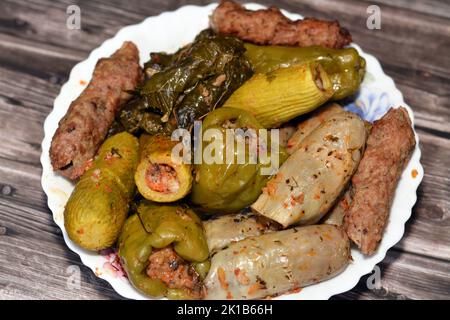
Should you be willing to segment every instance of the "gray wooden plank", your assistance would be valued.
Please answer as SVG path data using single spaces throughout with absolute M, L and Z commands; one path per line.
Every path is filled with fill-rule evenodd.
M 425 175 L 423 181 L 418 190 L 418 200 L 413 210 L 411 219 L 406 224 L 405 236 L 396 247 L 412 253 L 443 259 L 450 261 L 450 214 L 450 169 L 449 165 L 450 153 L 450 140 L 432 135 L 418 130 L 421 139 L 422 163 L 425 169 Z
M 403 11 L 411 10 L 414 11 L 427 14 L 433 16 L 437 16 L 441 17 L 450 18 L 450 4 L 448 1 L 434 0 L 429 0 L 425 1 L 421 0 L 398 0 L 394 1 L 384 0 L 375 0 L 377 1 L 369 0 L 365 0 L 367 3 L 372 4 L 382 5 L 383 4 L 397 7 Z
M 381 282 L 379 287 L 367 287 L 374 284 L 374 271 L 370 274 L 363 277 L 356 287 L 352 290 L 346 293 L 334 297 L 334 299 L 396 299 L 400 300 L 411 299 L 449 299 L 450 280 L 448 276 L 449 266 L 449 262 L 436 259 L 431 259 L 423 256 L 411 254 L 391 249 L 382 263 L 378 265 L 380 272 L 380 278 Z
M 10 233 L 10 229 L 6 226 L 6 234 L 0 234 L 0 256 L 2 262 L 0 276 L 0 299 L 93 299 L 120 298 L 106 282 L 96 277 L 87 267 L 80 265 L 78 256 L 68 250 L 56 235 L 49 241 L 43 241 L 43 237 L 38 232 L 33 236 L 22 234 L 16 230 Z M 70 281 L 73 274 L 73 266 L 80 268 L 80 287 L 74 287 Z M 4 206 L 0 205 L 0 211 Z

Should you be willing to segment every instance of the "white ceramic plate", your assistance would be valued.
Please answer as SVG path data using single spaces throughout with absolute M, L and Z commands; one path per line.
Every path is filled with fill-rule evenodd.
M 68 82 L 62 86 L 60 93 L 54 102 L 54 108 L 47 118 L 44 125 L 45 135 L 42 145 L 41 163 L 43 167 L 42 186 L 48 197 L 48 205 L 52 212 L 55 223 L 61 228 L 67 246 L 79 255 L 83 263 L 91 269 L 98 276 L 108 281 L 119 294 L 127 298 L 138 299 L 147 298 L 135 290 L 117 267 L 115 254 L 110 252 L 94 253 L 86 251 L 77 246 L 68 238 L 64 225 L 63 211 L 70 194 L 74 187 L 72 183 L 52 171 L 49 156 L 50 143 L 59 121 L 66 112 L 70 104 L 81 92 L 90 78 L 98 58 L 110 56 L 125 41 L 132 41 L 139 47 L 141 64 L 149 58 L 149 53 L 153 51 L 163 51 L 172 52 L 193 40 L 196 34 L 208 26 L 208 19 L 216 4 L 206 6 L 184 6 L 173 12 L 167 12 L 155 17 L 150 17 L 138 24 L 122 28 L 113 38 L 107 40 L 99 47 L 92 51 L 87 59 L 79 63 L 72 69 Z M 278 297 L 277 299 L 327 299 L 332 296 L 352 289 L 363 275 L 370 273 L 376 264 L 383 260 L 388 249 L 395 245 L 403 236 L 405 223 L 411 215 L 411 210 L 416 200 L 416 190 L 423 177 L 423 169 L 420 163 L 420 150 L 416 133 L 417 144 L 411 159 L 402 176 L 398 186 L 383 239 L 376 254 L 366 258 L 356 250 L 352 248 L 353 263 L 343 272 L 330 280 L 305 288 L 299 292 Z M 403 106 L 407 108 L 410 116 L 413 120 L 413 113 L 410 107 L 406 105 L 401 94 L 390 77 L 385 75 L 377 59 L 371 55 L 364 53 L 357 45 L 353 45 L 367 61 L 367 73 L 357 99 L 346 107 L 350 110 L 357 112 L 366 119 L 372 121 L 379 118 L 392 106 Z M 301 18 L 301 15 L 284 12 L 288 17 L 295 19 Z M 264 8 L 256 4 L 247 4 L 248 9 Z M 417 176 L 413 177 L 412 171 L 417 170 Z

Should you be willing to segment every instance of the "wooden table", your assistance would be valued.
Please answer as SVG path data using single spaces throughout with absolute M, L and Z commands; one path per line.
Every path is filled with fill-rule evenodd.
M 0 201 L 0 299 L 120 299 L 119 295 L 106 283 L 81 264 L 79 257 L 67 248 L 46 204 L 46 196 L 41 188 L 40 144 L 43 138 L 43 122 L 52 109 L 54 100 L 74 65 L 87 57 L 90 51 L 112 36 L 123 26 L 137 23 L 145 18 L 188 4 L 206 4 L 207 1 L 145 0 L 110 1 L 40 0 L 3 0 L 0 12 Z M 402 241 L 390 250 L 381 265 L 381 288 L 369 290 L 366 284 L 367 276 L 351 291 L 335 297 L 341 299 L 450 299 L 450 37 L 450 3 L 444 0 L 346 1 L 313 0 L 261 1 L 265 5 L 275 4 L 290 11 L 320 18 L 337 19 L 352 32 L 354 39 L 365 51 L 378 57 L 386 73 L 392 77 L 414 111 L 416 119 L 416 129 L 419 134 L 425 177 L 418 191 L 418 200 Z M 67 30 L 66 25 L 66 8 L 75 2 L 81 9 L 81 30 Z M 381 9 L 381 30 L 366 29 L 367 7 L 376 3 Z M 75 290 L 70 284 L 74 264 L 81 269 L 81 287 Z

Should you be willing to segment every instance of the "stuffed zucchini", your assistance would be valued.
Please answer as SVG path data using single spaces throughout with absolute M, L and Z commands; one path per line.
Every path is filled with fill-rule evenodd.
M 329 76 L 320 64 L 316 62 L 310 62 L 305 64 L 275 70 L 268 73 L 262 73 L 256 74 L 235 91 L 225 103 L 223 107 L 231 107 L 245 110 L 251 113 L 261 124 L 264 128 L 273 128 L 298 116 L 309 112 L 317 108 L 331 98 L 334 93 L 334 89 Z
M 135 175 L 135 182 L 140 193 L 145 198 L 157 202 L 172 202 L 181 199 L 191 190 L 192 182 L 191 165 L 180 162 L 175 162 L 172 158 L 172 149 L 178 142 L 171 141 L 169 137 L 161 135 L 152 136 L 144 134 L 140 138 L 140 143 L 141 151 L 140 160 Z
M 112 246 L 116 241 L 128 213 L 129 203 L 133 195 L 135 188 L 133 176 L 137 163 L 139 146 L 137 138 L 125 132 L 113 136 L 105 141 L 99 151 L 98 155 L 92 163 L 92 167 L 84 173 L 71 195 L 65 207 L 64 218 L 65 227 L 71 240 L 87 250 L 100 250 Z

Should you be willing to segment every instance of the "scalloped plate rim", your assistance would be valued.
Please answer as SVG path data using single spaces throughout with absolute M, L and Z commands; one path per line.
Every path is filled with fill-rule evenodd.
M 97 276 L 107 281 L 120 296 L 132 299 L 149 299 L 132 287 L 130 283 L 124 278 L 116 278 L 110 274 L 99 271 L 97 266 L 92 263 L 91 259 L 98 255 L 84 250 L 73 243 L 68 237 L 62 220 L 57 215 L 58 210 L 54 186 L 49 183 L 48 177 L 52 174 L 48 154 L 51 138 L 56 129 L 56 125 L 59 120 L 57 111 L 55 106 L 62 103 L 69 90 L 69 86 L 74 86 L 76 75 L 84 65 L 93 64 L 98 60 L 94 58 L 125 34 L 156 20 L 175 14 L 186 14 L 189 10 L 204 11 L 211 11 L 217 4 L 213 4 L 205 6 L 189 5 L 183 6 L 173 11 L 167 11 L 155 16 L 148 17 L 139 23 L 121 28 L 113 37 L 106 40 L 98 47 L 93 50 L 86 59 L 76 64 L 71 70 L 68 81 L 64 84 L 54 102 L 54 106 L 44 123 L 45 136 L 42 142 L 42 153 L 40 159 L 43 169 L 41 183 L 43 189 L 47 196 L 47 203 L 52 213 L 54 221 L 61 230 L 65 241 L 70 250 L 78 254 L 83 264 L 90 268 Z M 412 180 L 407 191 L 408 198 L 401 208 L 407 211 L 402 213 L 402 218 L 396 225 L 397 229 L 395 235 L 390 234 L 389 238 L 385 236 L 379 249 L 374 255 L 364 259 L 365 263 L 351 264 L 354 270 L 352 274 L 344 272 L 333 278 L 305 288 L 298 293 L 285 294 L 275 299 L 329 299 L 331 296 L 351 290 L 359 281 L 361 277 L 371 272 L 376 264 L 383 260 L 388 250 L 396 244 L 402 238 L 406 221 L 410 218 L 413 207 L 417 199 L 416 190 L 423 177 L 423 168 L 420 162 L 421 152 L 419 146 L 419 138 L 415 131 L 416 147 L 407 168 L 417 169 L 418 176 Z M 383 86 L 388 87 L 390 94 L 396 95 L 396 100 L 401 101 L 401 105 L 406 108 L 414 124 L 414 117 L 412 109 L 404 102 L 402 93 L 396 87 L 393 79 L 385 74 L 378 60 L 372 55 L 365 53 L 358 45 L 351 43 L 363 56 L 366 60 L 377 72 L 377 80 L 383 80 Z M 264 6 L 254 3 L 248 3 L 244 5 L 252 9 L 264 8 Z M 321 286 L 328 290 L 318 293 L 309 289 Z M 286 14 L 294 18 L 300 18 L 300 15 L 282 10 Z M 341 280 L 337 286 L 330 286 L 332 280 L 336 283 L 336 279 Z M 402 180 L 408 172 L 406 168 L 402 175 Z M 66 101 L 67 108 L 70 101 Z M 390 220 L 386 230 L 391 222 Z

